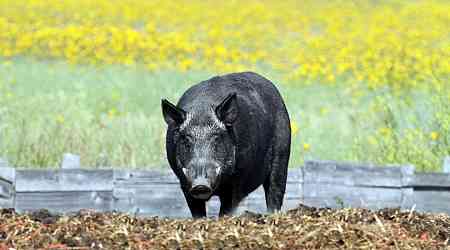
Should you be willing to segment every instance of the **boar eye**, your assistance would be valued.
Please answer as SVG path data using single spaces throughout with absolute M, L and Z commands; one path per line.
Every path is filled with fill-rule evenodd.
M 192 143 L 193 141 L 193 137 L 191 135 L 185 134 L 183 136 L 187 142 Z
M 187 144 L 192 143 L 193 139 L 192 140 L 192 136 L 185 134 L 180 134 L 180 137 L 183 142 Z
M 212 137 L 215 142 L 218 142 L 220 140 L 221 136 L 220 134 L 213 134 L 213 136 Z
M 186 150 L 190 150 L 191 146 L 189 142 L 186 140 L 185 140 L 183 144 L 183 145 Z
M 193 142 L 192 143 L 192 138 L 188 136 L 184 135 L 180 135 L 180 140 L 178 145 L 185 151 L 183 152 L 189 152 L 191 149 Z

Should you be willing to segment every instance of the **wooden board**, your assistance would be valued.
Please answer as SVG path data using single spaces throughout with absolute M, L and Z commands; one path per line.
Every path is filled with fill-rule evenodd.
M 434 173 L 419 173 L 414 176 L 414 177 L 412 181 L 409 185 L 415 187 L 446 187 L 450 189 L 450 174 Z
M 16 210 L 21 211 L 37 210 L 43 208 L 56 212 L 72 212 L 83 208 L 104 211 L 109 211 L 113 210 L 112 203 L 113 179 L 113 169 L 90 170 L 82 169 L 60 169 L 58 170 L 18 170 L 16 174 L 16 195 L 15 206 Z
M 112 202 L 112 191 L 44 191 L 42 192 L 22 192 L 16 193 L 15 207 L 18 212 L 37 210 L 44 208 L 54 212 L 75 212 L 81 209 L 94 209 L 98 211 L 113 211 Z
M 401 167 L 386 167 L 358 166 L 353 164 L 332 162 L 330 161 L 306 161 L 304 168 L 304 183 L 317 183 L 340 184 L 350 186 L 385 187 L 403 187 L 402 178 L 403 176 Z
M 10 208 L 14 207 L 15 189 L 15 170 L 14 168 L 6 167 L 0 167 L 0 208 Z
M 242 201 L 237 209 L 236 214 L 239 214 L 248 211 L 260 213 L 266 213 L 267 209 L 264 190 L 262 186 L 261 186 Z M 286 211 L 294 208 L 298 206 L 303 200 L 301 196 L 301 187 L 296 183 L 287 183 L 286 192 L 283 202 L 282 211 Z
M 420 190 L 415 190 L 414 195 L 414 201 L 416 205 L 416 210 L 424 212 L 442 212 L 450 214 L 450 191 L 445 192 L 432 190 L 424 190 L 418 189 Z
M 126 170 L 114 169 L 114 181 L 116 182 L 125 181 L 123 182 L 142 183 L 150 182 L 155 183 L 161 183 L 178 184 L 179 182 L 177 178 L 174 173 L 169 170 L 165 171 L 157 170 Z
M 113 187 L 113 169 L 107 169 L 91 170 L 83 169 L 62 169 L 58 170 L 17 170 L 16 175 L 16 192 L 29 192 L 71 191 L 112 191 Z
M 116 183 L 113 193 L 114 203 L 114 208 L 119 211 L 132 213 L 137 215 L 152 216 L 184 217 L 188 215 L 189 211 L 185 201 L 184 197 L 178 184 L 146 183 Z
M 165 172 L 153 170 L 143 171 L 145 170 L 114 170 L 114 187 L 113 192 L 114 204 L 114 208 L 119 211 L 126 212 L 142 216 L 156 216 L 179 217 L 189 217 L 190 213 L 180 188 L 178 180 L 173 173 L 167 171 Z
M 160 170 L 84 169 L 16 170 L 12 168 L 0 168 L 0 207 L 14 207 L 19 211 L 47 208 L 52 211 L 63 212 L 72 212 L 84 208 L 90 208 L 102 211 L 116 210 L 140 216 L 183 217 L 190 217 L 190 213 L 176 177 L 170 169 Z M 409 209 L 414 206 L 420 211 L 443 212 L 450 213 L 450 174 L 415 174 L 412 166 L 400 166 L 378 167 L 370 165 L 324 161 L 307 161 L 304 168 L 289 169 L 283 210 L 294 208 L 300 203 L 311 206 L 328 207 L 363 207 L 375 209 L 389 207 L 398 207 Z M 237 210 L 238 214 L 247 210 L 266 213 L 265 195 L 262 186 L 243 200 Z M 208 216 L 217 216 L 221 204 L 216 197 L 207 204 Z
M 326 207 L 339 208 L 343 206 L 346 207 L 359 207 L 375 209 L 389 207 L 400 207 L 402 202 L 402 192 L 400 188 L 383 188 L 363 187 L 348 185 L 339 185 L 331 183 L 305 183 L 303 187 L 304 193 L 304 204 L 309 206 L 320 207 Z

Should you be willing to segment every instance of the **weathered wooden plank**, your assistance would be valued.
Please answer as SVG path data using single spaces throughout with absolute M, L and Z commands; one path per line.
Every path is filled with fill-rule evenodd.
M 114 203 L 114 208 L 119 211 L 128 212 L 138 215 L 149 216 L 188 217 L 189 211 L 180 188 L 178 180 L 174 174 L 170 171 L 152 170 L 114 170 L 114 187 L 113 191 Z
M 422 190 L 418 189 L 420 190 L 415 190 L 414 195 L 414 199 L 416 206 L 416 210 L 424 212 L 444 212 L 450 214 L 450 190 L 445 191 L 427 190 Z
M 113 187 L 113 169 L 97 169 L 93 170 L 83 169 L 71 169 L 49 170 L 30 170 L 18 170 L 16 174 L 16 192 L 32 192 L 34 191 L 39 192 L 62 191 L 112 191 Z
M 132 170 L 114 169 L 114 180 L 117 182 L 124 181 L 141 183 L 139 182 L 168 183 L 179 183 L 179 182 L 174 173 L 170 170 Z M 288 182 L 302 182 L 303 178 L 303 173 L 300 167 L 295 169 L 289 169 L 288 174 Z
M 297 168 L 295 169 L 289 169 L 285 195 L 284 198 L 282 210 L 285 211 L 293 208 L 297 206 L 301 202 L 302 198 L 302 192 L 301 192 L 303 180 L 303 173 L 301 168 Z M 245 211 L 249 211 L 261 213 L 266 213 L 267 208 L 266 203 L 264 190 L 262 186 L 254 191 L 245 198 L 240 204 L 237 208 L 235 212 L 237 214 L 243 213 Z M 210 212 L 207 214 L 213 215 L 217 215 L 219 211 L 220 207 L 220 201 L 214 199 L 208 203 L 208 208 Z
M 264 190 L 262 186 L 253 192 L 247 197 L 243 200 L 237 209 L 236 213 L 239 214 L 245 211 L 249 211 L 261 213 L 266 213 L 267 209 Z M 286 211 L 294 208 L 298 206 L 302 202 L 303 198 L 300 192 L 301 186 L 298 185 L 298 183 L 288 183 L 286 187 L 286 191 L 283 202 L 282 211 Z
M 290 198 L 294 197 L 300 199 L 302 195 L 301 190 L 302 186 L 298 184 L 300 183 L 294 182 L 288 182 L 286 186 L 285 197 L 286 198 Z M 256 190 L 249 194 L 247 198 L 245 199 L 265 199 L 265 193 L 262 185 L 256 189 Z
M 288 169 L 288 176 L 287 181 L 288 183 L 291 182 L 303 183 L 304 173 L 304 169 L 303 167 L 299 167 L 297 168 L 292 168 Z
M 402 199 L 400 207 L 405 210 L 407 209 L 411 209 L 414 205 L 414 191 L 413 187 L 412 187 L 408 184 L 411 183 L 414 178 L 415 167 L 411 165 L 409 166 L 405 166 L 401 168 L 402 172 L 402 177 L 401 181 L 402 185 L 401 191 Z
M 289 169 L 288 173 L 288 177 L 284 199 L 283 203 L 282 212 L 296 207 L 302 202 L 303 196 L 302 198 L 303 176 L 303 172 L 301 168 L 295 169 Z M 253 192 L 247 197 L 242 201 L 236 210 L 235 214 L 240 214 L 245 211 L 249 211 L 261 213 L 266 213 L 267 209 L 264 190 L 262 186 L 261 186 Z
M 4 179 L 0 177 L 0 199 L 10 199 L 13 195 L 13 191 L 14 187 L 12 182 L 9 181 Z M 1 171 L 2 171 L 1 167 L 0 170 Z
M 329 207 L 338 208 L 342 206 L 347 207 L 361 207 L 370 208 L 399 207 L 402 201 L 402 188 L 385 188 L 363 187 L 341 185 L 320 183 L 305 183 L 303 187 L 304 189 L 304 194 L 303 201 L 305 205 L 321 207 Z
M 15 188 L 15 168 L 7 167 L 0 167 L 0 207 L 3 208 L 10 208 L 14 207 L 14 202 L 15 194 L 14 196 Z
M 139 183 L 123 183 L 114 189 L 114 206 L 117 211 L 130 212 L 137 215 L 146 216 L 177 217 L 189 217 L 191 216 L 183 194 L 178 184 L 149 183 Z M 220 208 L 220 202 L 216 196 L 207 205 L 209 216 L 217 216 Z
M 416 174 L 413 179 L 409 185 L 415 187 L 450 187 L 450 174 L 434 173 L 416 173 Z
M 174 173 L 169 170 L 124 170 L 114 169 L 114 181 L 118 182 L 123 181 L 129 182 L 144 183 L 152 182 L 153 183 L 166 183 L 175 184 L 179 183 L 179 182 Z
M 152 182 L 155 183 L 170 183 L 175 184 L 180 183 L 175 175 L 170 169 L 164 170 L 132 170 L 114 169 L 114 181 L 126 181 L 140 183 Z M 297 181 L 302 182 L 303 178 L 303 173 L 299 167 L 295 169 L 289 169 L 288 174 L 288 182 Z
M 371 165 L 359 165 L 348 163 L 342 163 L 331 161 L 306 161 L 304 169 L 304 182 L 313 183 L 326 183 L 341 184 L 351 186 L 361 186 L 402 187 L 402 171 L 400 166 L 393 167 L 375 167 Z
M 400 206 L 401 209 L 410 209 L 415 205 L 414 196 L 414 189 L 411 187 L 407 188 L 402 188 L 401 190 L 401 194 L 402 198 Z
M 170 169 L 162 170 L 122 170 L 102 169 L 98 170 L 76 169 L 48 170 L 18 170 L 11 174 L 0 170 L 0 205 L 7 192 L 1 181 L 8 178 L 16 181 L 16 201 L 8 204 L 20 211 L 34 209 L 45 208 L 60 212 L 76 211 L 82 208 L 93 208 L 101 211 L 116 210 L 147 216 L 178 217 L 190 217 L 190 213 L 181 190 L 177 179 Z M 450 205 L 450 174 L 414 174 L 414 168 L 409 166 L 399 167 L 385 167 L 377 168 L 352 164 L 329 162 L 307 162 L 304 168 L 289 169 L 283 210 L 294 208 L 300 203 L 313 206 L 339 207 L 343 205 L 347 207 L 365 207 L 374 209 L 386 207 L 396 207 L 400 206 L 404 209 L 409 209 L 415 204 L 418 211 L 448 212 Z M 261 186 L 243 201 L 239 207 L 237 213 L 247 210 L 264 213 L 266 209 L 264 192 Z M 215 198 L 208 203 L 208 215 L 216 216 L 219 210 L 220 202 Z
M 0 178 L 8 182 L 13 183 L 15 182 L 15 178 L 16 172 L 15 168 L 11 167 L 0 167 Z
M 93 191 L 89 192 L 85 191 L 49 191 L 47 192 L 22 192 L 16 193 L 16 202 L 15 207 L 17 211 L 31 211 L 45 208 L 53 212 L 75 212 L 81 209 L 94 209 L 98 211 L 112 211 L 112 191 Z
M 415 172 L 415 167 L 412 165 L 408 165 L 400 167 L 401 173 L 401 181 L 402 187 L 406 187 L 411 185 L 408 185 L 414 180 Z
M 9 197 L 13 194 L 13 187 L 15 183 L 15 168 L 7 167 L 0 167 L 0 197 L 8 198 Z
M 149 182 L 145 183 L 134 183 L 116 183 L 113 193 L 114 201 L 114 209 L 125 212 L 130 212 L 137 215 L 152 216 L 183 217 L 189 216 L 190 213 L 181 190 L 178 184 L 173 184 L 153 183 Z

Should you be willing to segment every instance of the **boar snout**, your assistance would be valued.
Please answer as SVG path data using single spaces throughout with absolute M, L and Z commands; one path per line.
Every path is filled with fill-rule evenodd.
M 207 199 L 211 196 L 212 192 L 212 189 L 207 179 L 205 178 L 197 178 L 193 180 L 192 187 L 189 192 L 194 198 L 201 199 Z

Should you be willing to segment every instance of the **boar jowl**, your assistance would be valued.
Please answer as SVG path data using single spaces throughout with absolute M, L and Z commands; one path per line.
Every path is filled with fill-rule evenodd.
M 194 85 L 183 94 L 177 105 L 171 104 L 168 100 L 162 99 L 162 112 L 168 127 L 166 137 L 166 150 L 169 163 L 180 182 L 182 190 L 193 217 L 202 217 L 206 216 L 205 202 L 213 195 L 218 195 L 221 203 L 219 216 L 230 215 L 242 199 L 261 185 L 264 187 L 267 209 L 270 213 L 281 208 L 285 191 L 291 140 L 290 121 L 285 105 L 276 87 L 267 79 L 255 73 L 246 72 L 218 76 Z

